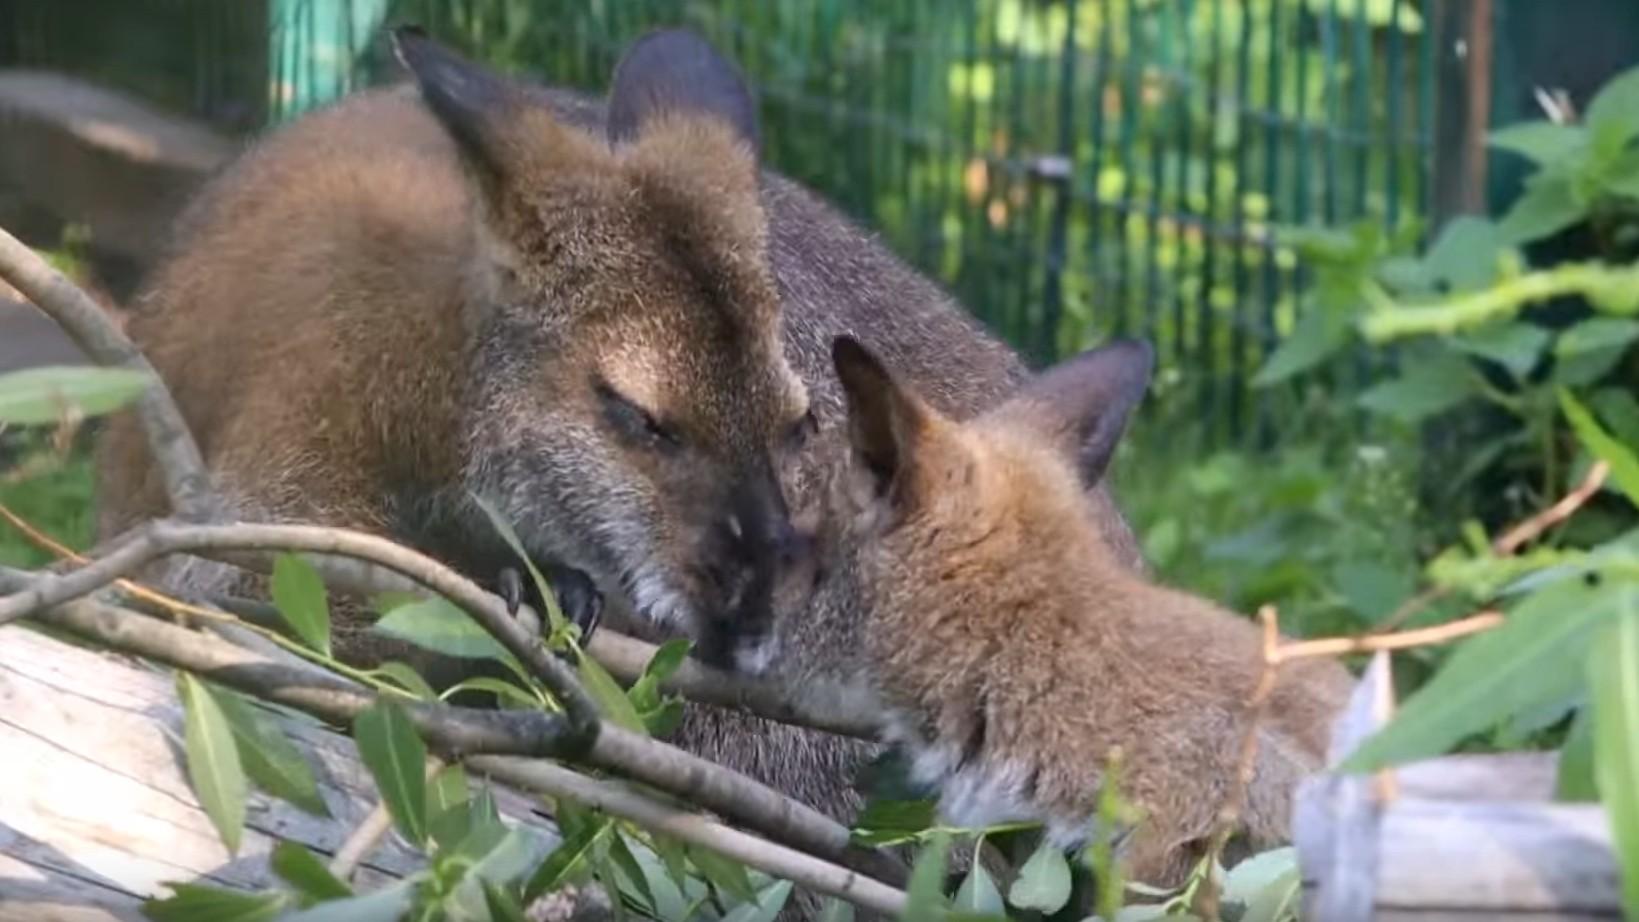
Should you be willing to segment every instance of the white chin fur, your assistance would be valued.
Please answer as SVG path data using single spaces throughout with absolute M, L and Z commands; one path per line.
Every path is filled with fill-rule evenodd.
M 632 582 L 630 591 L 633 608 L 643 616 L 662 626 L 676 628 L 687 628 L 692 623 L 693 609 L 684 595 L 673 590 L 668 580 L 656 570 L 644 568 Z
M 763 676 L 771 669 L 778 653 L 778 642 L 770 638 L 759 641 L 753 644 L 739 647 L 735 650 L 734 663 L 737 671 L 750 676 Z

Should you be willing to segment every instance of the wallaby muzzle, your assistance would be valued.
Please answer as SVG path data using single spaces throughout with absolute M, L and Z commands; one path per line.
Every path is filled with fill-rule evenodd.
M 766 633 L 772 620 L 772 598 L 777 579 L 799 559 L 811 552 L 809 538 L 793 527 L 786 501 L 769 464 L 760 461 L 729 491 L 725 513 L 713 527 L 706 551 L 706 572 L 719 604 L 703 612 L 696 656 L 714 665 L 729 666 L 733 646 L 742 635 Z

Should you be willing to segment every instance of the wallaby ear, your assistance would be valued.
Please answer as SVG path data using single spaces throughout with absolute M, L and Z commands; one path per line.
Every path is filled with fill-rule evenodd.
M 1089 489 L 1101 480 L 1133 410 L 1147 391 L 1154 361 L 1153 350 L 1146 341 L 1122 339 L 1082 353 L 1041 373 L 993 413 L 1027 420 L 1042 427 L 1074 454 L 1082 481 Z
M 427 107 L 452 137 L 467 160 L 482 171 L 488 179 L 504 178 L 522 152 L 514 149 L 509 130 L 526 103 L 517 87 L 504 77 L 457 54 L 431 39 L 419 26 L 402 26 L 391 32 L 394 54 L 415 79 Z
M 832 359 L 848 401 L 848 431 L 852 449 L 871 479 L 874 496 L 880 498 L 888 495 L 897 481 L 901 481 L 911 463 L 927 422 L 927 411 L 918 398 L 903 388 L 877 357 L 851 336 L 839 336 L 832 343 Z
M 712 116 L 728 124 L 755 154 L 761 148 L 754 97 L 738 70 L 696 33 L 683 29 L 668 29 L 649 33 L 633 43 L 615 69 L 607 107 L 607 130 L 611 145 L 636 140 L 645 126 L 658 116 L 676 113 Z

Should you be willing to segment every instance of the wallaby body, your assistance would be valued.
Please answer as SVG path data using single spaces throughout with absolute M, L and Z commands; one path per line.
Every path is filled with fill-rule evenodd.
M 1146 815 L 1122 846 L 1133 875 L 1151 884 L 1178 884 L 1204 846 L 1234 778 L 1247 705 L 1262 666 L 1260 633 L 1250 622 L 1195 597 L 1150 583 L 1114 553 L 1088 497 L 1148 376 L 1148 347 L 1125 343 L 1071 361 L 1025 387 L 1018 396 L 964 424 L 953 421 L 924 402 L 857 344 L 842 340 L 836 366 L 852 403 L 848 463 L 836 465 L 820 520 L 816 565 L 788 574 L 771 636 L 744 638 L 736 654 L 745 669 L 780 677 L 794 694 L 841 698 L 863 713 L 882 715 L 883 735 L 905 746 L 916 781 L 938 786 L 941 810 L 952 823 L 978 826 L 1017 820 L 1043 820 L 1053 841 L 1069 846 L 1091 834 L 1106 765 L 1120 751 L 1119 791 Z M 1244 842 L 1261 848 L 1288 837 L 1291 793 L 1300 777 L 1321 767 L 1331 718 L 1344 704 L 1352 682 L 1341 666 L 1328 661 L 1291 665 L 1282 675 L 1259 733 L 1258 756 L 1244 816 Z
M 462 491 L 496 486 L 468 476 L 497 468 L 474 461 L 529 432 L 553 442 L 532 452 L 544 465 L 502 505 L 533 553 L 588 572 L 611 595 L 611 623 L 652 638 L 691 632 L 732 606 L 667 601 L 627 575 L 642 569 L 581 548 L 599 542 L 658 559 L 694 557 L 683 533 L 622 512 L 634 494 L 652 504 L 685 503 L 689 491 L 668 492 L 665 455 L 610 460 L 562 449 L 610 440 L 606 407 L 584 402 L 550 411 L 531 395 L 543 376 L 631 357 L 633 344 L 675 343 L 678 373 L 644 375 L 656 362 L 626 361 L 623 385 L 669 405 L 718 402 L 721 419 L 754 402 L 739 438 L 777 444 L 765 452 L 790 497 L 806 497 L 822 480 L 828 454 L 785 449 L 781 441 L 805 404 L 827 439 L 843 420 L 843 396 L 830 369 L 829 342 L 838 334 L 855 334 L 890 358 L 944 412 L 963 417 L 996 403 L 1026 377 L 1023 364 L 940 291 L 806 190 L 767 171 L 756 181 L 760 202 L 738 195 L 735 147 L 719 137 L 703 150 L 679 151 L 669 174 L 730 202 L 729 221 L 766 215 L 766 238 L 723 248 L 771 269 L 779 317 L 748 313 L 783 344 L 783 358 L 756 354 L 753 369 L 728 361 L 746 349 L 719 337 L 639 324 L 597 336 L 584 326 L 486 337 L 485 246 L 494 242 L 462 146 L 408 87 L 360 93 L 273 133 L 205 191 L 181 224 L 173 258 L 156 275 L 132 322 L 132 332 L 174 390 L 217 479 L 246 517 L 317 521 L 396 536 L 485 579 L 511 558 L 472 517 L 451 510 Z M 843 820 L 858 808 L 852 775 L 873 747 L 717 709 L 691 707 L 674 739 L 683 747 L 757 778 Z M 101 451 L 104 534 L 163 511 L 163 495 L 131 419 L 114 424 Z M 586 143 L 605 132 L 605 107 L 573 94 L 539 87 L 519 89 Z M 738 472 L 721 465 L 679 476 L 700 481 L 700 505 L 724 507 Z M 674 312 L 689 301 L 646 286 L 649 265 L 631 274 L 631 301 L 652 312 Z M 359 621 L 337 624 L 343 653 L 371 658 L 384 652 Z M 1102 523 L 1135 566 L 1137 550 L 1114 506 L 1099 492 Z M 595 280 L 566 276 L 565 298 Z M 614 233 L 587 246 L 630 248 Z M 649 261 L 675 266 L 676 255 L 659 251 Z M 797 388 L 783 384 L 782 363 L 797 375 Z M 579 220 L 572 201 L 560 215 L 567 225 Z M 561 254 L 541 250 L 530 255 L 548 265 Z M 709 375 L 719 386 L 684 387 Z M 194 580 L 193 590 L 224 589 Z

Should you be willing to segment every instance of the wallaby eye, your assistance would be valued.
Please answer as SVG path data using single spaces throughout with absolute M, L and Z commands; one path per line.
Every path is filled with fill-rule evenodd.
M 631 438 L 644 441 L 650 444 L 669 449 L 681 446 L 681 439 L 675 430 L 661 422 L 649 411 L 602 382 L 597 382 L 594 387 L 606 416 L 614 426 Z
M 798 450 L 805 446 L 808 440 L 818 430 L 818 421 L 813 411 L 810 407 L 803 415 L 788 428 L 785 438 L 785 445 L 790 450 Z

